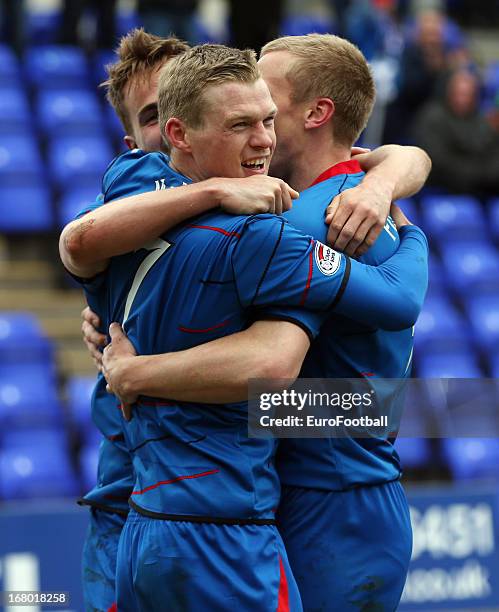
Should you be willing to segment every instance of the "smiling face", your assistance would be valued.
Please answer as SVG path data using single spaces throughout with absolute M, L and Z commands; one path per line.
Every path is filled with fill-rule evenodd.
M 214 86 L 208 86 L 203 93 L 203 103 L 202 122 L 199 127 L 185 127 L 185 140 L 188 144 L 191 161 L 191 173 L 196 180 L 219 176 L 224 177 L 241 178 L 259 174 L 267 174 L 276 143 L 274 127 L 274 119 L 277 109 L 271 97 L 267 86 L 261 78 L 252 83 L 228 82 Z
M 124 93 L 124 101 L 131 127 L 131 133 L 124 138 L 129 148 L 139 148 L 147 152 L 157 151 L 165 148 L 161 135 L 158 120 L 158 87 L 159 75 L 163 64 L 150 72 L 135 77 L 130 83 Z

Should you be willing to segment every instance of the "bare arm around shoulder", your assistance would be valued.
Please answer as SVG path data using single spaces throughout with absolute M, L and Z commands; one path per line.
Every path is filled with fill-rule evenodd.
M 373 245 L 386 222 L 392 201 L 410 196 L 416 193 L 424 186 L 431 169 L 431 159 L 421 148 L 411 146 L 385 145 L 370 152 L 358 155 L 353 158 L 358 160 L 363 171 L 367 173 L 363 180 L 358 186 L 344 191 L 334 198 L 326 213 L 326 221 L 330 226 L 328 234 L 328 243 L 336 249 L 344 252 L 351 256 L 361 256 Z
M 248 393 L 248 379 L 255 378 L 294 380 L 298 375 L 310 343 L 308 336 L 301 327 L 286 321 L 273 321 L 259 320 L 246 330 L 182 351 L 160 355 L 136 356 L 135 350 L 116 322 L 111 325 L 110 332 L 112 342 L 105 348 L 103 360 L 103 371 L 110 389 L 126 404 L 133 404 L 139 395 L 144 395 L 180 401 L 208 403 L 227 403 L 247 400 Z
M 283 181 L 265 175 L 239 179 L 212 178 L 199 183 L 168 189 L 143 193 L 111 202 L 96 209 L 79 219 L 71 222 L 63 229 L 59 243 L 60 256 L 66 268 L 72 273 L 83 278 L 89 278 L 106 269 L 111 258 L 137 249 L 179 223 L 219 206 L 230 214 L 255 214 L 267 212 L 280 213 L 291 208 L 291 201 L 299 195 Z

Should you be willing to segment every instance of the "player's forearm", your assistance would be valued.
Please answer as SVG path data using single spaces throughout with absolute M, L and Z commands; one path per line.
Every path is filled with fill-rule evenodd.
M 309 345 L 309 338 L 302 329 L 287 321 L 258 321 L 247 330 L 182 351 L 162 355 L 142 356 L 131 359 L 126 370 L 121 373 L 119 382 L 125 384 L 125 395 L 143 395 L 181 401 L 207 403 L 226 403 L 244 401 L 248 399 L 248 381 L 253 378 L 294 380 L 298 375 Z
M 367 174 L 363 181 L 365 187 L 377 191 L 382 190 L 389 194 L 392 200 L 409 197 L 419 191 L 424 185 L 431 170 L 431 161 L 427 153 L 418 147 L 393 145 L 385 145 L 373 151 L 356 157 L 362 168 Z
M 350 276 L 344 294 L 334 311 L 368 325 L 389 330 L 398 330 L 408 328 L 415 324 L 423 304 L 428 282 L 428 244 L 422 231 L 412 225 L 400 229 L 401 243 L 398 251 L 381 265 L 377 267 L 364 265 L 352 259 Z
M 68 224 L 63 230 L 60 240 L 60 253 L 62 261 L 68 270 L 77 275 L 85 277 L 92 276 L 106 268 L 110 258 L 132 251 L 142 246 L 168 229 L 189 218 L 203 213 L 217 205 L 218 192 L 215 181 L 208 180 L 202 183 L 140 194 L 109 203 Z

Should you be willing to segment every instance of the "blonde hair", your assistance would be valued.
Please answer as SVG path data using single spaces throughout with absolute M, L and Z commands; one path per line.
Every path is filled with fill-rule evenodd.
M 250 50 L 241 50 L 214 44 L 204 44 L 192 48 L 182 55 L 177 57 L 165 66 L 160 74 L 158 100 L 160 128 L 163 135 L 167 121 L 173 117 L 179 118 L 187 125 L 194 128 L 200 127 L 203 122 L 202 111 L 205 105 L 203 95 L 208 86 L 232 82 L 253 83 L 261 77 L 259 72 L 254 51 Z
M 333 122 L 334 137 L 339 143 L 350 146 L 355 142 L 366 125 L 373 108 L 376 93 L 374 81 L 366 59 L 359 49 L 349 41 L 333 35 L 310 34 L 303 36 L 286 36 L 270 42 L 262 48 L 261 55 L 276 51 L 288 51 L 296 60 L 290 64 L 285 75 L 292 87 L 292 101 L 298 103 L 321 97 L 330 98 L 336 104 Z
M 106 96 L 121 121 L 126 133 L 130 134 L 133 130 L 125 104 L 126 89 L 131 85 L 133 79 L 137 77 L 145 81 L 154 70 L 158 69 L 168 60 L 186 52 L 189 48 L 188 44 L 174 37 L 164 39 L 152 34 L 145 32 L 143 28 L 136 28 L 122 38 L 115 52 L 118 57 L 118 62 L 105 66 L 109 77 L 99 86 L 107 88 Z

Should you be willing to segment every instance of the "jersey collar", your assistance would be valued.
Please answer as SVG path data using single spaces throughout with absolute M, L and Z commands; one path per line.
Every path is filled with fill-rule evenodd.
M 317 177 L 310 187 L 315 185 L 328 179 L 341 174 L 354 174 L 362 172 L 359 162 L 356 160 L 352 159 L 350 160 L 338 163 L 329 168 Z

